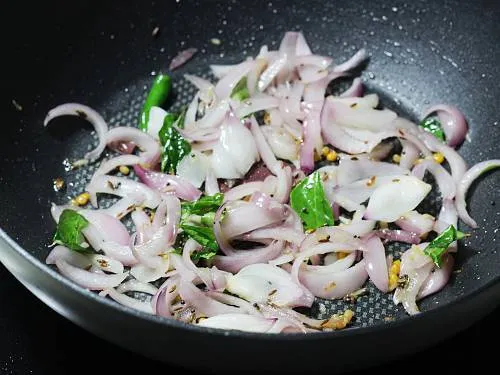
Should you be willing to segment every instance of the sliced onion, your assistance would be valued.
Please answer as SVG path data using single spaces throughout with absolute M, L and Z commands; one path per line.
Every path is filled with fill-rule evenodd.
M 268 264 L 252 264 L 242 268 L 236 275 L 228 277 L 228 283 L 226 289 L 233 294 L 238 295 L 248 301 L 254 303 L 262 303 L 269 302 L 277 306 L 285 306 L 292 307 L 303 306 L 310 307 L 314 299 L 312 295 L 305 293 L 301 286 L 295 283 L 289 273 L 279 267 Z
M 390 241 L 394 241 L 407 243 L 412 244 L 420 244 L 420 237 L 416 233 L 403 230 L 379 229 L 375 234 L 379 237 Z
M 180 219 L 181 215 L 181 204 L 178 198 L 174 196 L 165 194 L 162 197 L 162 203 L 158 207 L 154 218 L 152 224 L 152 229 L 157 230 L 161 229 L 164 226 L 167 233 L 167 244 L 172 245 L 175 241 L 178 229 Z M 165 215 L 160 215 L 160 209 L 165 209 Z
M 118 293 L 135 292 L 139 292 L 154 295 L 158 292 L 158 288 L 149 283 L 145 283 L 132 279 L 130 279 L 117 287 L 116 290 Z
M 334 114 L 332 121 L 342 126 L 350 127 L 374 131 L 386 130 L 391 128 L 393 122 L 397 117 L 396 113 L 387 109 L 379 110 L 367 108 L 352 108 L 352 107 L 336 101 L 330 101 L 331 105 L 330 106 Z
M 138 260 L 134 256 L 130 247 L 128 246 L 120 245 L 114 242 L 103 242 L 101 245 L 101 250 L 109 257 L 119 261 L 126 266 L 130 266 L 136 264 Z
M 220 192 L 220 191 L 217 180 L 213 171 L 210 167 L 207 172 L 207 174 L 205 182 L 205 194 L 208 195 L 214 195 Z
M 363 95 L 364 87 L 361 78 L 358 77 L 354 78 L 354 79 L 350 88 L 343 92 L 340 96 L 343 97 L 360 97 Z
M 70 264 L 62 259 L 56 260 L 56 265 L 58 269 L 63 275 L 83 287 L 92 290 L 98 290 L 114 288 L 124 281 L 128 274 L 129 273 L 115 274 L 110 275 L 106 274 L 98 274 L 78 268 Z
M 168 317 L 172 317 L 171 306 L 173 301 L 178 295 L 178 278 L 174 277 L 169 277 L 154 296 L 151 302 L 154 313 L 161 316 Z
M 368 55 L 365 49 L 361 49 L 355 53 L 350 59 L 341 64 L 334 67 L 333 71 L 336 72 L 344 72 L 349 71 L 358 67 L 363 61 L 367 59 Z
M 220 131 L 218 128 L 208 127 L 203 127 L 201 128 L 197 128 L 186 130 L 180 128 L 176 128 L 183 137 L 191 141 L 199 143 L 202 142 L 208 142 L 217 140 L 220 136 Z
M 98 193 L 104 193 L 122 197 L 131 196 L 145 196 L 144 205 L 149 208 L 156 208 L 160 201 L 160 194 L 146 185 L 127 178 L 105 175 L 95 178 L 87 187 L 87 191 L 90 193 L 91 197 Z M 141 166 L 136 165 L 133 170 L 139 171 L 144 170 Z M 93 206 L 97 206 L 97 202 L 92 202 Z
M 420 153 L 418 148 L 411 142 L 407 140 L 402 139 L 400 141 L 402 145 L 402 150 L 399 165 L 404 168 L 409 169 L 411 168 L 419 157 Z
M 115 217 L 98 210 L 82 210 L 78 212 L 88 220 L 91 226 L 96 229 L 102 241 L 110 241 L 122 245 L 127 245 L 130 240 L 130 236 L 124 224 Z M 83 232 L 86 233 L 87 226 Z
M 158 280 L 166 276 L 166 271 L 168 268 L 168 261 L 163 259 L 163 267 L 151 268 L 142 264 L 137 264 L 131 267 L 130 273 L 133 277 L 142 282 L 152 282 Z
M 299 66 L 298 71 L 298 73 L 302 82 L 306 84 L 318 81 L 319 80 L 324 78 L 328 75 L 328 71 L 325 69 L 319 68 L 315 66 L 309 65 L 305 66 Z
M 267 126 L 261 129 L 269 146 L 276 157 L 283 160 L 288 160 L 293 162 L 298 160 L 299 150 L 299 146 L 297 141 L 292 134 L 283 127 Z
M 185 265 L 194 273 L 199 277 L 209 290 L 217 290 L 221 291 L 225 289 L 226 285 L 226 277 L 230 275 L 225 272 L 221 271 L 214 267 L 212 269 L 208 268 L 199 268 L 195 265 L 191 259 L 191 254 L 202 249 L 202 246 L 192 239 L 188 239 L 185 244 L 183 250 L 182 257 Z
M 377 188 L 373 193 L 368 204 L 367 210 L 365 214 L 365 218 L 373 220 L 380 220 L 388 222 L 395 221 L 407 212 L 413 210 L 425 197 L 430 191 L 432 187 L 416 178 L 411 176 L 401 176 Z
M 306 173 L 312 172 L 314 168 L 314 152 L 315 148 L 319 153 L 323 145 L 321 135 L 321 116 L 320 111 L 311 111 L 307 114 L 303 124 L 303 134 L 302 136 L 303 142 L 300 149 L 300 165 L 302 170 Z
M 307 56 L 312 54 L 311 50 L 302 32 L 297 33 L 296 46 L 296 56 Z
M 259 154 L 251 132 L 246 127 L 242 125 L 239 119 L 230 112 L 227 113 L 224 123 L 221 127 L 221 136 L 218 143 L 214 148 L 210 158 L 212 168 L 217 178 L 242 178 L 250 169 L 254 163 L 258 160 Z M 241 142 L 244 138 L 245 142 Z
M 220 103 L 206 111 L 204 116 L 195 123 L 193 127 L 201 129 L 214 128 L 218 127 L 223 121 L 229 108 L 229 104 L 226 100 L 222 100 Z
M 186 304 L 194 308 L 198 314 L 198 315 L 210 317 L 222 314 L 229 314 L 233 313 L 236 314 L 240 313 L 240 309 L 233 306 L 227 305 L 209 297 L 203 292 L 190 282 L 181 280 L 179 286 L 179 294 Z
M 102 209 L 103 212 L 120 220 L 137 207 L 142 205 L 144 201 L 144 197 L 140 195 L 131 195 L 133 196 L 121 198 L 118 202 L 106 209 Z
M 433 106 L 426 111 L 423 117 L 425 118 L 435 112 L 436 112 L 440 121 L 446 137 L 446 141 L 449 146 L 454 147 L 458 146 L 464 141 L 468 131 L 467 123 L 463 114 L 454 106 L 441 104 Z
M 276 189 L 274 193 L 274 197 L 278 202 L 283 203 L 287 203 L 289 199 L 293 181 L 292 180 L 292 169 L 288 166 L 283 166 L 277 170 L 277 180 Z
M 448 282 L 452 273 L 454 264 L 454 258 L 450 254 L 446 254 L 443 258 L 443 263 L 441 268 L 435 268 L 424 282 L 419 291 L 416 299 L 422 299 L 443 289 Z
M 345 105 L 352 106 L 358 109 L 362 108 L 367 109 L 375 109 L 379 104 L 379 98 L 377 94 L 369 94 L 362 97 L 356 97 L 338 96 L 340 97 L 330 95 L 326 99 L 327 102 L 334 102 L 341 103 Z
M 354 219 L 351 223 L 347 224 L 339 224 L 340 229 L 347 232 L 360 237 L 366 235 L 372 231 L 377 221 L 371 220 L 362 220 L 354 221 Z M 334 217 L 340 217 L 338 215 Z
M 379 177 L 384 178 L 392 176 L 400 176 L 410 174 L 409 170 L 400 167 L 395 164 L 370 160 L 366 158 L 362 158 L 360 154 L 355 157 L 342 158 L 336 171 L 336 180 L 338 185 L 344 186 L 357 181 L 374 177 Z M 376 178 L 374 178 L 372 182 L 376 183 Z
M 264 187 L 263 181 L 252 181 L 254 182 L 249 182 L 238 185 L 232 188 L 224 194 L 224 202 L 238 200 L 251 195 L 255 192 L 262 191 Z
M 128 127 L 116 127 L 109 131 L 106 137 L 106 143 L 111 144 L 131 142 L 135 144 L 141 151 L 140 155 L 141 163 L 150 167 L 154 166 L 158 162 L 161 152 L 160 144 L 157 140 L 148 134 L 136 128 Z
M 427 147 L 433 151 L 442 153 L 444 157 L 447 161 L 449 165 L 451 170 L 451 174 L 455 182 L 458 184 L 467 170 L 467 165 L 465 161 L 453 148 L 446 145 L 442 143 L 429 133 L 421 129 L 419 136 L 423 141 Z
M 46 259 L 46 264 L 54 265 L 59 260 L 63 260 L 72 265 L 79 268 L 85 269 L 91 267 L 91 260 L 87 256 L 77 252 L 71 250 L 64 246 L 58 245 L 53 248 L 49 254 Z
M 275 321 L 275 320 L 239 313 L 240 314 L 223 314 L 210 317 L 207 319 L 202 319 L 197 325 L 202 327 L 215 328 L 229 330 L 237 330 L 251 332 L 258 332 L 262 333 L 267 332 L 271 329 Z
M 452 224 L 457 229 L 458 219 L 458 215 L 457 210 L 455 206 L 455 201 L 451 200 L 444 199 L 442 203 L 441 209 L 439 213 L 438 218 L 435 223 L 434 228 L 435 231 L 440 234 L 445 230 Z M 455 242 L 451 244 L 448 251 L 451 252 L 456 252 L 457 248 L 457 244 L 455 240 Z
M 416 299 L 418 294 L 421 287 L 428 277 L 433 267 L 433 263 L 429 263 L 419 268 L 411 270 L 407 274 L 409 278 L 408 285 L 404 288 L 397 288 L 394 294 L 394 301 L 396 304 L 401 303 L 408 314 L 413 315 L 417 314 L 420 312 L 416 303 Z
M 258 80 L 263 71 L 265 70 L 268 64 L 268 59 L 261 57 L 256 57 L 255 64 L 247 76 L 247 87 L 250 95 L 252 96 L 256 93 L 258 84 Z
M 179 163 L 177 167 L 177 175 L 182 178 L 191 183 L 194 187 L 199 188 L 203 183 L 205 181 L 208 168 L 210 167 L 209 160 L 203 153 L 193 150 L 189 154 L 185 155 Z
M 271 239 L 278 240 L 287 241 L 296 245 L 300 245 L 304 238 L 304 234 L 301 230 L 300 232 L 293 228 L 283 227 L 285 226 L 278 226 L 280 227 L 275 227 L 259 229 L 255 230 L 248 234 L 244 236 L 244 240 L 258 240 Z
M 391 183 L 394 181 L 406 176 L 396 175 L 392 176 L 373 176 L 368 179 L 357 181 L 353 183 L 335 188 L 332 192 L 326 192 L 328 198 L 337 203 L 342 207 L 349 211 L 355 211 L 360 209 L 360 204 L 364 202 L 370 198 L 377 188 Z
M 384 293 L 388 291 L 389 282 L 388 275 L 388 269 L 386 260 L 385 249 L 380 239 L 376 236 L 371 235 L 365 241 L 365 245 L 366 249 L 363 253 L 363 257 L 366 263 L 366 270 L 368 273 L 370 279 L 380 291 L 384 292 Z
M 152 188 L 163 193 L 173 192 L 178 198 L 189 201 L 196 200 L 200 197 L 201 191 L 199 190 L 186 180 L 178 176 L 167 174 L 146 169 L 139 165 L 134 166 L 134 170 L 139 179 L 150 188 Z
M 93 266 L 94 266 L 108 273 L 121 274 L 124 272 L 124 268 L 123 264 L 119 261 L 109 257 L 99 254 L 92 254 L 88 256 Z
M 165 117 L 167 116 L 167 112 L 161 108 L 156 106 L 152 106 L 149 111 L 149 117 L 147 125 L 147 134 L 148 134 L 155 139 L 159 141 L 159 134 L 158 134 L 162 127 L 164 122 Z
M 123 165 L 124 166 L 132 166 L 136 164 L 139 164 L 141 160 L 138 156 L 134 155 L 121 155 L 102 162 L 97 170 L 93 173 L 92 179 L 93 179 L 99 176 L 105 175 L 115 170 L 119 167 Z
M 274 241 L 268 246 L 250 250 L 241 250 L 229 256 L 215 256 L 214 261 L 215 265 L 220 269 L 234 273 L 238 272 L 242 268 L 251 264 L 260 263 L 265 263 L 279 256 L 283 248 L 283 241 Z
M 105 290 L 105 295 L 107 295 L 117 302 L 123 305 L 134 309 L 140 311 L 150 314 L 153 314 L 153 310 L 151 304 L 148 302 L 142 301 L 135 298 L 130 297 L 124 294 L 118 292 L 114 289 L 109 289 Z
M 248 302 L 243 299 L 226 293 L 215 291 L 207 291 L 206 294 L 210 297 L 216 300 L 225 304 L 235 306 L 239 308 L 247 313 L 251 315 L 259 316 L 263 315 L 254 307 L 254 305 Z
M 434 223 L 434 217 L 428 214 L 421 214 L 416 211 L 410 211 L 401 216 L 395 223 L 397 225 L 402 229 L 406 231 L 414 233 L 418 236 L 421 236 L 429 232 L 433 229 Z
M 188 74 L 184 74 L 184 78 L 192 84 L 199 90 L 203 92 L 209 90 L 213 90 L 214 86 L 211 82 L 203 78 L 194 75 Z
M 414 169 L 421 169 L 423 170 L 427 169 L 432 174 L 437 184 L 442 195 L 443 199 L 453 199 L 456 194 L 456 187 L 453 179 L 446 169 L 439 164 L 434 161 L 426 160 L 416 165 Z M 420 170 L 417 174 L 423 174 Z
M 477 228 L 477 224 L 468 213 L 466 207 L 466 198 L 467 192 L 472 183 L 480 176 L 485 173 L 493 169 L 500 167 L 500 159 L 493 159 L 478 163 L 468 170 L 463 176 L 457 188 L 457 193 L 455 201 L 456 208 L 460 219 L 469 226 L 473 228 Z
M 278 107 L 279 103 L 278 99 L 271 96 L 264 95 L 260 97 L 250 98 L 244 101 L 239 107 L 236 111 L 236 115 L 240 118 L 243 118 L 247 116 L 260 111 L 267 110 Z
M 301 66 L 307 66 L 307 65 L 311 66 L 311 65 L 321 69 L 326 69 L 330 66 L 333 61 L 333 59 L 327 56 L 313 55 L 307 54 L 309 55 L 301 55 L 297 54 L 297 56 L 295 60 L 296 65 L 300 67 Z
M 322 298 L 330 299 L 341 298 L 359 289 L 366 281 L 368 277 L 368 274 L 365 268 L 365 260 L 363 260 L 352 267 L 340 272 L 332 273 L 322 273 L 318 271 L 313 271 L 303 270 L 299 273 L 299 277 L 304 286 L 316 296 Z
M 193 98 L 188 107 L 186 111 L 184 125 L 186 125 L 183 127 L 187 130 L 193 129 L 191 128 L 194 127 L 198 110 L 199 102 L 199 93 L 197 93 Z
M 432 263 L 432 259 L 423 252 L 428 245 L 428 243 L 423 243 L 421 244 L 412 246 L 402 254 L 401 258 L 401 262 L 400 275 L 405 275 L 409 274 L 413 270 L 421 268 L 426 265 Z
M 251 121 L 251 132 L 255 141 L 255 144 L 262 160 L 268 169 L 275 174 L 276 174 L 279 167 L 279 164 L 264 136 L 261 129 L 256 120 L 254 116 L 252 116 Z
M 238 65 L 239 64 L 234 64 L 230 65 L 210 65 L 210 68 L 214 76 L 220 79 L 227 75 L 231 70 L 235 69 Z
M 223 232 L 226 237 L 230 239 L 253 230 L 275 224 L 282 223 L 286 218 L 287 213 L 284 206 L 274 201 L 269 203 L 269 207 L 263 207 L 253 203 L 248 202 L 238 201 L 226 206 L 225 215 L 221 223 Z M 245 218 L 244 222 L 241 218 Z
M 186 63 L 188 61 L 196 54 L 198 50 L 193 47 L 191 47 L 181 51 L 172 59 L 168 68 L 172 71 L 180 67 Z
M 66 115 L 77 116 L 87 120 L 93 125 L 99 139 L 98 146 L 93 150 L 87 153 L 84 157 L 90 161 L 95 161 L 101 155 L 105 148 L 106 144 L 106 136 L 108 132 L 108 125 L 101 115 L 91 108 L 85 105 L 77 103 L 67 103 L 58 106 L 50 110 L 44 120 L 44 126 L 47 126 L 51 120 L 57 117 Z
M 287 56 L 281 56 L 269 65 L 264 71 L 261 75 L 258 81 L 257 86 L 259 91 L 264 91 L 278 74 L 287 64 Z
M 248 74 L 255 64 L 255 60 L 248 60 L 250 61 L 245 61 L 239 64 L 230 71 L 221 79 L 218 82 L 215 86 L 215 93 L 218 98 L 224 99 L 229 97 L 232 92 L 234 88 L 241 79 Z

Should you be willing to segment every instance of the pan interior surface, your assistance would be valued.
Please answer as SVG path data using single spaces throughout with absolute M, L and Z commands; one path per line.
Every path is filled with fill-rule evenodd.
M 149 86 L 154 76 L 166 69 L 171 59 L 181 49 L 196 47 L 198 52 L 192 61 L 173 73 L 174 94 L 170 104 L 172 109 L 188 103 L 194 94 L 194 89 L 181 75 L 188 73 L 210 78 L 208 65 L 212 63 L 235 63 L 256 55 L 263 44 L 276 49 L 285 30 L 301 30 L 315 53 L 332 56 L 337 63 L 343 61 L 363 46 L 370 54 L 369 64 L 361 75 L 368 89 L 382 96 L 382 103 L 404 116 L 416 121 L 429 105 L 445 102 L 456 105 L 466 114 L 470 129 L 470 138 L 459 150 L 470 165 L 485 159 L 499 158 L 500 137 L 496 104 L 500 88 L 491 84 L 500 78 L 497 62 L 500 58 L 495 39 L 483 35 L 500 35 L 500 21 L 494 13 L 485 11 L 490 6 L 486 1 L 469 10 L 465 2 L 448 1 L 444 7 L 453 12 L 429 1 L 410 3 L 399 1 L 374 6 L 370 1 L 359 1 L 348 6 L 335 2 L 288 3 L 254 2 L 179 1 L 166 4 L 99 4 L 99 13 L 91 2 L 59 8 L 56 15 L 73 14 L 67 17 L 49 17 L 43 22 L 33 16 L 33 25 L 42 27 L 39 35 L 18 34 L 14 46 L 15 60 L 20 63 L 11 68 L 17 78 L 8 92 L 12 95 L 5 135 L 1 138 L 4 163 L 0 167 L 2 210 L 0 214 L 2 228 L 32 255 L 44 263 L 55 227 L 49 213 L 51 201 L 61 205 L 82 192 L 98 164 L 72 171 L 65 171 L 64 160 L 75 160 L 95 146 L 97 137 L 90 134 L 90 126 L 82 119 L 66 117 L 54 120 L 45 130 L 42 123 L 47 111 L 62 102 L 78 102 L 89 105 L 101 113 L 110 126 L 135 126 Z M 487 175 L 470 190 L 469 209 L 480 225 L 460 247 L 455 271 L 449 284 L 443 291 L 422 301 L 420 305 L 423 312 L 445 304 L 461 296 L 470 294 L 499 277 L 498 229 L 500 225 L 500 173 Z M 310 313 L 321 318 L 348 308 L 355 311 L 354 327 L 364 327 L 405 318 L 405 312 L 393 304 L 391 294 L 383 295 L 368 282 L 368 293 L 353 305 L 343 301 L 318 301 Z M 53 191 L 53 178 L 63 177 L 67 188 L 59 192 Z M 427 202 L 436 214 L 437 196 Z M 406 247 L 396 247 L 390 250 L 396 255 Z M 151 34 L 156 26 L 160 29 L 156 37 Z M 212 38 L 220 39 L 220 44 L 211 43 Z

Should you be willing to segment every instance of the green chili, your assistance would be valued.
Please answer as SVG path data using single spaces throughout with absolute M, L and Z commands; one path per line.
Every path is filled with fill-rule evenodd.
M 168 75 L 164 74 L 159 74 L 154 81 L 143 107 L 140 118 L 139 129 L 146 131 L 148 126 L 149 118 L 149 114 L 151 107 L 156 106 L 161 106 L 165 102 L 168 97 L 171 87 L 171 79 Z

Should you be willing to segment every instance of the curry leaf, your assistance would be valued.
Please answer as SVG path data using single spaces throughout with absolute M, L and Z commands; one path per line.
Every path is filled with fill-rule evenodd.
M 168 113 L 165 118 L 163 125 L 158 134 L 162 146 L 161 165 L 161 169 L 163 172 L 175 174 L 176 172 L 177 166 L 181 159 L 191 151 L 191 146 L 176 129 L 174 125 L 180 128 L 184 126 L 185 111 L 181 111 L 179 114 Z
M 189 214 L 204 215 L 210 212 L 215 212 L 222 205 L 224 197 L 223 193 L 218 193 L 212 196 L 204 196 L 197 200 L 192 202 L 182 202 L 181 206 L 183 211 Z
M 214 250 L 209 248 L 205 248 L 199 251 L 191 253 L 191 259 L 194 261 L 199 261 L 200 259 L 204 259 L 209 260 L 213 258 L 217 253 L 217 250 Z
M 329 226 L 334 225 L 333 211 L 325 195 L 325 194 L 319 173 L 315 172 L 301 181 L 300 183 L 295 186 L 290 195 L 291 206 L 301 218 L 308 230 L 324 226 Z
M 434 118 L 427 118 L 423 120 L 422 120 L 419 125 L 425 130 L 430 133 L 434 135 L 435 137 L 441 141 L 445 141 L 445 136 L 441 123 L 438 119 Z
M 250 96 L 247 85 L 247 78 L 245 75 L 244 77 L 240 79 L 240 80 L 233 89 L 230 96 L 233 99 L 239 101 L 243 101 L 249 98 Z
M 86 228 L 89 223 L 84 217 L 73 210 L 65 209 L 60 216 L 55 235 L 54 234 L 53 243 L 65 246 L 72 250 L 80 252 L 90 252 L 89 245 L 86 241 L 81 231 Z
M 446 252 L 448 248 L 454 241 L 462 239 L 467 235 L 460 231 L 459 231 L 452 225 L 451 225 L 432 241 L 429 244 L 424 250 L 424 253 L 432 258 L 437 267 L 441 267 L 442 263 L 442 255 Z
M 186 234 L 197 242 L 202 246 L 210 249 L 216 252 L 219 249 L 212 227 L 200 226 L 183 223 L 181 223 L 181 228 Z

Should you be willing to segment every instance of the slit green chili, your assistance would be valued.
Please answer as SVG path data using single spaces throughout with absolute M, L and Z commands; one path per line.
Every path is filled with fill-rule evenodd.
M 156 106 L 161 106 L 165 102 L 168 97 L 171 87 L 171 79 L 168 75 L 164 74 L 159 74 L 155 79 L 144 104 L 140 117 L 139 127 L 142 131 L 146 131 L 148 126 L 149 118 L 149 114 L 151 107 Z

